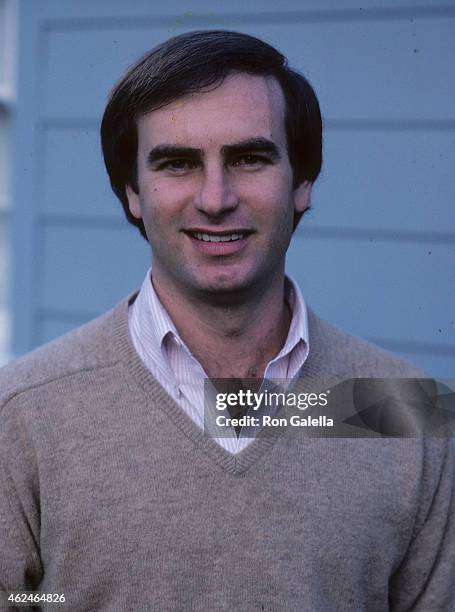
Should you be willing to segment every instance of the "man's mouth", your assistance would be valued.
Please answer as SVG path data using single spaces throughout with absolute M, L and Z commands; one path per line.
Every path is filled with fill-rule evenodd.
M 223 256 L 230 256 L 241 252 L 245 247 L 248 242 L 248 238 L 254 231 L 244 228 L 232 228 L 215 231 L 211 231 L 202 227 L 195 227 L 184 230 L 184 232 L 191 240 L 192 244 L 196 251 L 205 255 L 218 257 Z
M 236 233 L 220 235 L 221 234 L 212 234 L 197 232 L 191 232 L 191 235 L 198 240 L 206 242 L 230 242 L 239 240 L 245 237 L 246 233 Z

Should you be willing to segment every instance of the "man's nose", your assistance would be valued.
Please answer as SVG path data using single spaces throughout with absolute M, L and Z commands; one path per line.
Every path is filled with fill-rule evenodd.
M 196 197 L 195 206 L 202 212 L 210 216 L 218 216 L 236 208 L 239 203 L 239 198 L 234 185 L 232 179 L 229 175 L 228 169 L 221 165 L 215 164 L 205 167 L 201 177 L 201 183 Z

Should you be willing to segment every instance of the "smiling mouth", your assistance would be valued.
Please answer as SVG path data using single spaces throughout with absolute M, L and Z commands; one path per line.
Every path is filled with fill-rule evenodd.
M 206 243 L 225 243 L 242 241 L 255 232 L 248 228 L 244 228 L 220 229 L 211 231 L 202 227 L 187 228 L 182 231 L 191 238 L 199 242 Z
M 209 242 L 230 242 L 239 240 L 245 237 L 246 233 L 234 233 L 221 235 L 204 233 L 198 232 L 192 232 L 191 235 L 194 238 L 200 241 Z

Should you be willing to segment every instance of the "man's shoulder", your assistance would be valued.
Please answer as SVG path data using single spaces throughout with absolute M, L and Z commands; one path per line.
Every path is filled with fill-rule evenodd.
M 313 311 L 309 309 L 310 349 L 314 347 L 318 354 L 319 359 L 323 360 L 325 368 L 332 374 L 344 379 L 351 378 L 371 377 L 386 378 L 414 378 L 427 377 L 428 375 L 404 359 L 368 341 L 350 334 L 340 329 L 316 315 Z
M 0 408 L 13 397 L 27 390 L 31 390 L 56 380 L 65 378 L 84 371 L 111 366 L 119 359 L 114 346 L 116 335 L 120 326 L 120 320 L 127 314 L 127 298 L 113 309 L 56 339 L 36 349 L 13 361 L 0 369 Z

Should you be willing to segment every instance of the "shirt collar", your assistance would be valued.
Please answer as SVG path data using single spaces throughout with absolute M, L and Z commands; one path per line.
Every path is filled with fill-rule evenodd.
M 291 276 L 286 275 L 285 280 L 285 298 L 289 305 L 292 316 L 288 335 L 285 344 L 277 357 L 282 354 L 287 353 L 294 348 L 299 341 L 303 341 L 309 347 L 309 332 L 307 308 L 304 299 L 298 286 Z
M 142 284 L 139 293 L 131 307 L 132 310 L 130 319 L 136 339 L 140 344 L 143 351 L 148 352 L 152 349 L 158 349 L 165 354 L 164 345 L 166 338 L 171 337 L 179 344 L 184 345 L 173 322 L 165 308 L 159 299 L 152 282 L 151 273 L 151 268 L 148 269 Z

